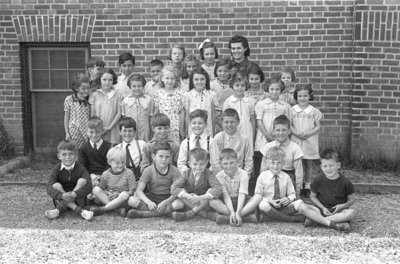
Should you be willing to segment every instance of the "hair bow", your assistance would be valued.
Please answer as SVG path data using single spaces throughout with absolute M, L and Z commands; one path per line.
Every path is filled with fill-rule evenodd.
M 212 41 L 208 38 L 207 38 L 199 45 L 198 50 L 201 50 L 203 47 L 205 43 L 210 42 Z

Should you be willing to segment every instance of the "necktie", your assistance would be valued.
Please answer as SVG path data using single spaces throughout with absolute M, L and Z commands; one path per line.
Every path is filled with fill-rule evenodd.
M 97 144 L 95 143 L 93 143 L 93 147 L 95 151 L 99 150 L 97 148 Z
M 131 165 L 130 162 L 132 160 L 129 149 L 130 144 L 127 144 L 126 147 L 126 167 L 129 167 L 127 168 L 133 167 L 129 165 Z
M 280 195 L 280 188 L 279 184 L 278 175 L 274 175 L 275 180 L 274 183 L 274 194 L 273 199 L 276 200 L 281 198 Z
M 201 148 L 200 145 L 200 138 L 201 137 L 197 136 L 195 138 L 195 148 Z

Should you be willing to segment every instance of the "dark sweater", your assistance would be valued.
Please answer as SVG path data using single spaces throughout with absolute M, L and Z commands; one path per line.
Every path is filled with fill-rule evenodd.
M 107 153 L 111 147 L 111 143 L 104 141 L 103 142 L 100 147 L 97 151 L 94 150 L 88 139 L 81 147 L 79 151 L 79 163 L 86 168 L 89 174 L 93 174 L 100 175 L 109 168 L 106 157 Z
M 53 183 L 60 183 L 65 191 L 68 192 L 73 191 L 77 183 L 80 178 L 86 179 L 87 183 L 85 186 L 80 189 L 75 191 L 76 195 L 77 195 L 77 199 L 81 198 L 85 198 L 92 190 L 92 186 L 90 176 L 86 170 L 83 166 L 76 162 L 74 167 L 71 171 L 64 169 L 60 171 L 61 163 L 54 167 L 50 175 L 49 180 L 47 184 L 47 193 L 51 198 L 56 200 L 60 200 L 62 196 L 61 192 L 53 188 Z

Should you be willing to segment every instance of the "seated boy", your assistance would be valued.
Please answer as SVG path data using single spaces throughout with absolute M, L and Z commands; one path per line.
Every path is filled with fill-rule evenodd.
M 337 152 L 330 149 L 325 149 L 320 155 L 321 167 L 323 174 L 314 179 L 311 185 L 311 193 L 310 198 L 314 205 L 317 206 L 322 215 L 328 219 L 344 225 L 346 231 L 350 231 L 349 221 L 355 219 L 355 214 L 354 210 L 349 208 L 355 203 L 354 192 L 354 187 L 350 180 L 340 173 L 339 172 L 340 166 L 339 157 Z M 313 222 L 306 218 L 305 227 L 310 226 Z
M 150 81 L 146 83 L 145 88 L 145 94 L 149 95 L 152 98 L 154 98 L 154 94 L 160 89 L 160 84 L 159 86 L 160 80 L 160 75 L 161 71 L 164 66 L 163 62 L 161 60 L 155 59 L 150 62 L 149 67 L 149 71 L 151 79 Z
M 208 115 L 206 110 L 197 109 L 189 114 L 189 120 L 193 135 L 183 140 L 180 146 L 178 160 L 178 168 L 180 172 L 182 172 L 190 168 L 188 167 L 189 155 L 189 151 L 195 148 L 201 148 L 205 150 L 210 154 L 210 147 L 213 139 L 203 133 L 206 127 L 207 123 Z
M 140 164 L 142 173 L 144 169 L 152 164 L 152 156 L 154 145 L 159 143 L 163 144 L 168 143 L 171 148 L 171 156 L 170 163 L 176 166 L 179 152 L 179 143 L 169 139 L 170 127 L 170 120 L 166 114 L 158 113 L 151 118 L 151 125 L 153 133 L 153 137 L 150 141 L 146 143 L 143 153 L 143 162 Z
M 300 191 L 302 187 L 303 181 L 303 170 L 302 161 L 303 153 L 299 145 L 295 143 L 289 139 L 290 131 L 290 120 L 284 115 L 280 115 L 274 119 L 273 124 L 273 133 L 275 137 L 275 140 L 266 144 L 265 146 L 260 149 L 260 151 L 263 156 L 260 172 L 262 172 L 268 169 L 268 166 L 266 160 L 266 154 L 271 147 L 278 146 L 283 149 L 286 154 L 284 162 L 282 171 L 289 175 L 293 183 L 296 188 L 296 194 L 299 199 L 300 195 Z
M 127 205 L 128 200 L 135 192 L 137 185 L 133 172 L 125 167 L 126 154 L 125 150 L 118 147 L 112 147 L 107 154 L 107 160 L 111 168 L 104 172 L 101 176 L 99 185 L 93 188 L 93 193 L 103 206 L 99 207 L 91 207 L 90 211 L 94 211 L 94 215 L 99 215 L 111 210 L 119 208 L 121 206 Z
M 52 198 L 56 209 L 46 211 L 45 216 L 49 219 L 53 219 L 58 217 L 69 209 L 74 210 L 79 215 L 86 220 L 91 220 L 93 217 L 93 212 L 81 209 L 85 204 L 86 196 L 91 192 L 92 188 L 91 181 L 88 173 L 83 166 L 76 162 L 77 154 L 76 144 L 71 141 L 63 141 L 59 143 L 57 148 L 58 152 L 57 156 L 61 163 L 56 166 L 52 171 L 50 175 L 46 190 L 48 195 Z
M 154 164 L 146 168 L 143 172 L 138 184 L 137 190 L 134 196 L 129 199 L 128 203 L 130 207 L 135 208 L 129 210 L 127 214 L 128 218 L 144 218 L 164 215 L 176 210 L 171 204 L 175 199 L 175 197 L 171 195 L 171 185 L 180 175 L 179 170 L 174 166 L 170 164 L 172 150 L 167 142 L 165 143 L 158 143 L 153 146 L 153 156 Z M 148 191 L 145 193 L 145 188 Z
M 214 173 L 218 173 L 221 169 L 221 165 L 219 157 L 223 149 L 229 148 L 234 150 L 237 154 L 237 166 L 241 168 L 247 172 L 250 177 L 253 167 L 253 143 L 249 139 L 242 136 L 238 132 L 238 126 L 240 122 L 239 116 L 236 110 L 231 108 L 229 108 L 223 111 L 223 119 L 222 123 L 223 131 L 219 133 L 215 136 L 211 145 L 210 151 L 211 165 L 211 169 Z
M 219 197 L 221 193 L 221 186 L 215 177 L 215 176 L 207 167 L 209 160 L 207 151 L 201 148 L 195 148 L 189 151 L 189 166 L 190 168 L 182 172 L 181 176 L 171 185 L 171 194 L 178 199 L 173 202 L 173 207 L 176 209 L 181 209 L 185 207 L 191 208 L 184 212 L 172 212 L 172 218 L 177 221 L 181 221 L 193 218 L 196 214 L 212 220 L 216 220 L 216 213 L 209 212 L 205 212 L 205 210 L 209 210 L 209 200 Z
M 134 119 L 130 117 L 122 117 L 119 123 L 120 133 L 122 139 L 122 143 L 117 146 L 125 150 L 126 154 L 126 159 L 125 164 L 127 168 L 133 171 L 136 181 L 140 180 L 140 164 L 143 158 L 144 149 L 146 142 L 142 140 L 136 140 L 136 133 L 137 129 L 136 127 L 136 123 Z
M 132 93 L 131 92 L 127 84 L 129 78 L 133 71 L 135 63 L 135 57 L 130 53 L 123 53 L 119 55 L 118 64 L 119 62 L 119 64 L 121 75 L 118 76 L 117 83 L 114 87 L 116 91 L 117 91 L 124 97 L 128 96 Z
M 90 90 L 93 92 L 101 88 L 100 73 L 103 68 L 104 68 L 105 64 L 100 58 L 95 57 L 91 57 L 86 63 L 86 67 L 90 77 Z
M 88 128 L 87 135 L 89 140 L 84 143 L 79 150 L 79 162 L 89 173 L 92 180 L 92 185 L 97 186 L 100 179 L 101 174 L 108 169 L 108 165 L 106 156 L 108 151 L 111 147 L 111 143 L 102 140 L 103 128 L 103 121 L 98 117 L 94 116 L 89 119 L 88 124 Z M 91 196 L 88 197 L 91 198 Z
M 223 201 L 216 199 L 210 201 L 210 206 L 220 214 L 216 219 L 217 224 L 226 224 L 230 223 L 232 225 L 241 226 L 242 221 L 257 223 L 257 220 L 254 207 L 250 207 L 246 204 L 247 200 L 249 180 L 249 176 L 247 172 L 237 166 L 237 156 L 235 151 L 231 149 L 223 149 L 220 155 L 220 161 L 223 170 L 216 175 L 217 180 L 221 183 L 222 187 Z

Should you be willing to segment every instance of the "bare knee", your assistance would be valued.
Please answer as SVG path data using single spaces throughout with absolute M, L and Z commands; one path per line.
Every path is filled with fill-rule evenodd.
M 262 200 L 259 204 L 258 206 L 260 210 L 261 211 L 265 213 L 269 212 L 270 211 L 272 207 L 271 206 L 266 200 Z
M 92 192 L 93 194 L 98 196 L 99 193 L 103 192 L 101 188 L 97 186 L 93 188 Z
M 352 220 L 356 218 L 356 213 L 354 209 L 346 209 L 341 212 L 345 214 L 346 214 L 348 220 Z
M 136 207 L 138 206 L 140 201 L 137 197 L 133 196 L 130 196 L 128 200 L 128 205 L 134 208 L 138 208 Z
M 181 199 L 177 199 L 172 203 L 172 208 L 173 206 L 174 210 L 178 210 L 183 208 L 184 207 L 184 203 Z
M 210 202 L 209 203 L 210 207 L 214 208 L 218 206 L 220 204 L 220 200 L 218 199 L 212 199 L 208 201 Z
M 129 193 L 125 191 L 124 191 L 120 193 L 119 198 L 125 201 L 129 199 L 130 197 Z

